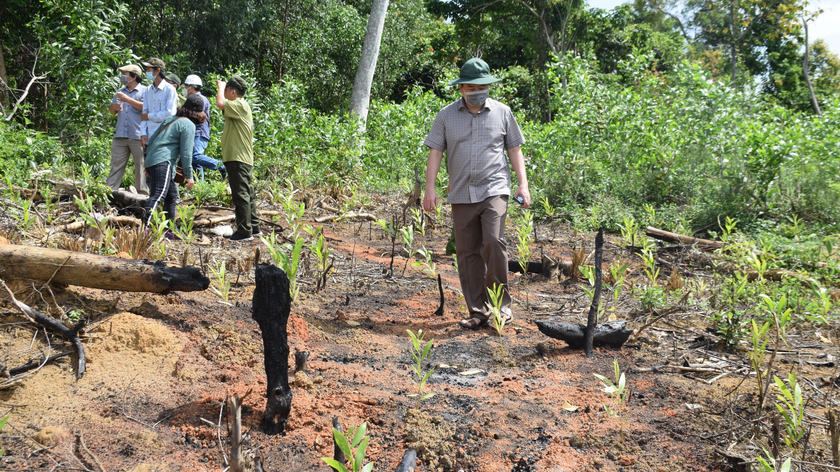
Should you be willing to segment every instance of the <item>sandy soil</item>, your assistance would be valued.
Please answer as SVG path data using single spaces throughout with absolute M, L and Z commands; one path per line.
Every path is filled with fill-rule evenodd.
M 686 347 L 704 338 L 704 327 L 685 312 L 674 314 L 620 350 L 597 348 L 593 359 L 541 334 L 532 321 L 558 315 L 567 320 L 583 320 L 589 301 L 578 283 L 530 275 L 526 290 L 519 275 L 512 275 L 515 319 L 500 338 L 491 327 L 469 332 L 456 326 L 464 311 L 451 258 L 442 256 L 449 229 L 430 230 L 417 242 L 434 251 L 446 298 L 444 317 L 433 317 L 439 297 L 435 281 L 410 265 L 402 276 L 403 257 L 395 257 L 395 277 L 387 277 L 391 241 L 369 223 L 347 222 L 325 226 L 329 244 L 335 251 L 335 271 L 325 290 L 315 294 L 310 272 L 289 321 L 290 349 L 310 352 L 308 371 L 290 373 L 294 398 L 287 434 L 269 437 L 258 430 L 266 402 L 261 333 L 251 317 L 254 272 L 230 274 L 235 283 L 227 305 L 212 291 L 164 295 L 123 293 L 74 287 L 33 292 L 32 285 L 16 284 L 18 297 L 54 315 L 80 308 L 92 321 L 85 341 L 89 364 L 83 379 L 75 380 L 75 356 L 51 363 L 0 391 L 0 412 L 11 416 L 0 440 L 7 453 L 0 459 L 1 470 L 68 470 L 149 471 L 222 471 L 229 451 L 227 413 L 221 406 L 225 396 L 250 392 L 242 412 L 248 448 L 261 458 L 267 471 L 325 471 L 321 457 L 332 456 L 331 419 L 337 414 L 344 428 L 368 422 L 371 443 L 366 457 L 380 470 L 394 470 L 408 447 L 419 450 L 418 471 L 725 471 L 723 459 L 713 451 L 729 438 L 711 433 L 727 429 L 720 413 L 730 407 L 741 377 L 724 377 L 711 385 L 677 374 L 633 373 L 631 369 L 696 360 L 705 354 Z M 48 349 L 45 336 L 5 303 L 0 315 L 0 363 L 11 369 Z M 413 390 L 408 330 L 422 330 L 435 341 L 429 364 L 437 367 L 427 387 L 435 396 L 418 404 Z M 622 441 L 619 421 L 608 416 L 602 406 L 610 401 L 593 373 L 611 376 L 614 359 L 618 359 L 631 391 Z M 244 261 L 252 258 L 259 241 L 234 245 L 208 234 L 213 244 L 202 249 L 204 258 Z M 561 227 L 557 239 L 534 244 L 535 252 L 568 257 L 572 247 L 591 246 L 590 235 L 578 235 Z M 616 315 L 620 318 L 634 317 L 639 303 L 624 297 Z M 610 242 L 605 253 L 606 262 L 634 258 Z M 58 337 L 50 336 L 50 353 L 72 348 Z M 183 243 L 170 243 L 168 254 L 173 261 L 180 260 Z M 541 228 L 543 238 L 559 232 Z M 644 316 L 631 324 L 637 328 L 645 322 Z M 824 447 L 815 436 L 812 447 Z

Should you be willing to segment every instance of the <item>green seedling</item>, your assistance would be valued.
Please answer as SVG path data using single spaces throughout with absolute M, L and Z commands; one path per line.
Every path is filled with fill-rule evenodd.
M 366 436 L 367 427 L 366 422 L 354 430 L 349 430 L 347 436 L 337 429 L 333 428 L 333 435 L 335 443 L 344 454 L 349 463 L 349 467 L 331 458 L 323 457 L 322 460 L 335 470 L 339 472 L 372 472 L 374 464 L 370 463 L 363 466 L 364 459 L 370 438 Z M 348 437 L 353 438 L 348 440 Z
M 296 238 L 294 247 L 290 244 L 282 245 L 278 243 L 276 235 L 273 230 L 267 238 L 261 235 L 260 239 L 267 248 L 275 264 L 285 272 L 289 280 L 290 286 L 290 295 L 292 302 L 296 301 L 299 295 L 300 289 L 298 279 L 302 251 L 305 240 L 302 238 Z M 291 251 L 288 255 L 286 251 Z
M 435 262 L 432 260 L 433 252 L 423 247 L 416 252 L 424 259 L 420 260 L 416 260 L 412 265 L 415 267 L 423 267 L 426 272 L 434 279 L 437 275 Z
M 434 340 L 434 338 L 424 343 L 424 339 L 425 333 L 420 329 L 416 334 L 410 330 L 406 330 L 412 341 L 411 352 L 414 361 L 413 370 L 417 379 L 412 381 L 418 392 L 409 396 L 417 397 L 417 405 L 419 408 L 419 403 L 434 396 L 433 392 L 423 394 L 427 381 L 435 369 L 433 366 L 428 371 L 424 370 L 423 365 L 426 360 L 430 355 Z
M 22 209 L 20 215 L 12 214 L 17 223 L 18 228 L 22 233 L 26 233 L 30 229 L 37 218 L 32 208 L 32 201 L 27 199 L 20 201 Z
M 550 204 L 548 197 L 544 197 L 539 201 L 541 205 L 543 213 L 548 219 L 552 219 L 557 213 L 557 209 Z
M 425 238 L 426 234 L 426 230 L 425 217 L 422 209 L 411 208 L 412 217 L 413 225 L 421 236 Z
M 317 257 L 317 265 L 316 292 L 326 287 L 328 277 L 333 272 L 332 257 L 332 250 L 326 244 L 323 232 L 323 226 L 316 229 L 311 229 L 307 227 L 307 231 L 312 235 L 313 239 L 310 248 L 311 252 Z
M 760 468 L 760 472 L 790 472 L 791 470 L 792 463 L 790 458 L 786 459 L 778 468 L 776 459 L 766 450 L 764 450 L 765 458 L 759 456 L 755 459 L 759 464 Z
M 583 287 L 583 289 L 590 299 L 594 299 L 596 278 L 596 272 L 595 267 L 589 266 L 580 266 L 579 270 L 589 283 L 589 287 Z M 604 313 L 604 308 L 603 304 L 599 303 L 597 310 L 597 317 L 599 320 Z
M 811 280 L 812 292 L 817 299 L 809 301 L 809 307 L 817 316 L 818 320 L 825 325 L 829 324 L 828 316 L 833 305 L 832 299 L 830 295 L 830 291 L 827 287 L 822 287 L 818 281 L 812 278 Z
M 531 257 L 532 253 L 531 247 L 533 227 L 533 215 L 531 211 L 523 210 L 516 226 L 517 240 L 517 249 L 519 256 L 519 264 L 523 274 L 521 283 L 525 284 L 526 296 L 526 310 L 529 310 L 529 295 L 527 285 L 528 263 Z
M 222 261 L 215 266 L 210 268 L 213 277 L 212 282 L 212 289 L 224 302 L 228 303 L 231 284 L 226 272 L 226 265 L 225 261 Z
M 414 225 L 409 225 L 400 228 L 400 232 L 402 240 L 404 247 L 408 254 L 404 267 L 403 272 L 403 276 L 405 275 L 405 271 L 407 267 L 409 261 L 414 258 L 416 252 L 413 248 L 414 238 Z
M 177 207 L 178 219 L 178 224 L 175 232 L 180 239 L 188 245 L 193 242 L 198 238 L 194 231 L 194 220 L 196 209 L 195 205 L 182 205 Z
M 493 287 L 487 289 L 490 301 L 485 304 L 491 313 L 491 318 L 493 321 L 493 325 L 499 337 L 501 353 L 503 362 L 506 362 L 506 353 L 503 342 L 503 333 L 506 323 L 505 317 L 501 310 L 504 298 L 504 285 L 494 283 Z
M 797 380 L 795 373 L 789 373 L 787 379 L 788 385 L 780 378 L 774 376 L 775 383 L 781 393 L 776 397 L 782 404 L 776 404 L 777 408 L 782 415 L 785 421 L 784 427 L 786 433 L 784 438 L 785 442 L 791 449 L 795 449 L 796 445 L 805 435 L 807 428 L 804 419 L 805 413 L 802 396 L 802 392 Z
M 75 203 L 80 211 L 80 216 L 87 224 L 89 226 L 96 228 L 104 234 L 108 217 L 98 218 L 95 209 L 95 204 L 92 198 L 89 196 L 83 199 L 75 197 Z
M 737 222 L 738 221 L 728 216 L 727 215 L 724 222 L 722 225 L 718 217 L 718 225 L 721 229 L 721 240 L 724 242 L 728 242 L 730 239 L 732 234 L 736 231 Z
M 9 416 L 3 417 L 5 418 L 0 419 L 0 433 L 3 430 L 9 418 Z M 0 457 L 2 457 L 5 453 L 5 449 L 0 448 Z
M 79 322 L 84 315 L 85 314 L 83 310 L 77 309 L 76 309 L 69 311 L 67 314 L 68 320 L 74 324 Z
M 746 257 L 747 261 L 752 268 L 757 273 L 759 281 L 764 281 L 764 275 L 768 269 L 768 262 L 766 257 L 762 254 L 757 254 L 754 252 L 750 251 L 746 253 Z
M 645 275 L 647 276 L 651 283 L 655 285 L 659 275 L 660 269 L 656 267 L 655 257 L 653 253 L 650 249 L 646 248 L 641 251 L 641 256 L 645 265 L 644 268 Z
M 631 216 L 627 216 L 623 217 L 623 224 L 619 225 L 623 241 L 628 245 L 633 246 L 637 245 L 639 238 L 640 224 Z
M 612 408 L 608 405 L 604 405 L 606 412 L 611 416 L 619 421 L 621 442 L 624 443 L 624 427 L 628 420 L 626 413 L 626 404 L 629 392 L 626 383 L 625 375 L 620 369 L 617 359 L 614 359 L 614 370 L 615 382 L 599 374 L 595 373 L 593 375 L 600 380 L 604 387 L 603 391 L 609 395 L 613 404 Z

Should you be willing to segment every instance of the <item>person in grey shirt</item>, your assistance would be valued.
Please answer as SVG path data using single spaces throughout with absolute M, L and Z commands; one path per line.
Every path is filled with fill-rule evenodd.
M 482 59 L 474 58 L 467 61 L 461 69 L 459 78 L 449 84 L 459 86 L 462 98 L 447 106 L 438 113 L 424 143 L 430 150 L 426 174 L 426 184 L 423 206 L 425 211 L 432 211 L 439 203 L 435 182 L 445 151 L 451 189 L 446 200 L 452 205 L 452 212 L 459 277 L 469 316 L 458 323 L 464 328 L 475 329 L 485 324 L 491 315 L 487 305 L 489 298 L 487 291 L 497 285 L 504 287 L 501 311 L 506 322 L 512 321 L 511 300 L 508 291 L 508 263 L 504 230 L 511 182 L 510 167 L 516 172 L 519 185 L 514 194 L 523 208 L 529 208 L 531 201 L 523 156 L 520 146 L 525 140 L 509 107 L 488 97 L 490 85 L 500 80 L 491 76 L 489 66 Z
M 145 181 L 144 162 L 144 155 L 140 140 L 141 116 L 146 87 L 140 84 L 142 72 L 138 65 L 126 65 L 117 69 L 121 72 L 120 79 L 123 85 L 116 94 L 110 105 L 109 110 L 113 115 L 117 115 L 117 124 L 111 148 L 111 168 L 105 184 L 114 191 L 120 187 L 130 155 L 134 158 L 135 178 L 135 187 L 139 193 L 148 195 L 148 187 Z

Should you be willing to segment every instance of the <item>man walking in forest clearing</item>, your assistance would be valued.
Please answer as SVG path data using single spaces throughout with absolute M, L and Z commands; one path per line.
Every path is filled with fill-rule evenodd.
M 138 65 L 126 65 L 117 69 L 121 72 L 120 79 L 123 86 L 119 89 L 111 103 L 109 110 L 113 115 L 117 115 L 117 124 L 111 148 L 111 168 L 105 184 L 114 191 L 120 188 L 129 156 L 133 156 L 135 172 L 134 184 L 137 191 L 142 194 L 148 195 L 148 189 L 145 179 L 143 150 L 140 139 L 141 135 L 141 114 L 146 87 L 140 84 L 142 72 Z
M 204 153 L 209 143 L 209 127 L 210 107 L 209 100 L 201 94 L 202 80 L 196 75 L 188 75 L 185 80 L 183 86 L 188 96 L 198 95 L 204 102 L 204 112 L 208 120 L 197 126 L 193 150 L 193 158 L 192 162 L 194 170 L 198 173 L 202 180 L 204 177 L 204 169 L 207 168 L 220 171 L 224 180 L 226 173 L 225 169 L 221 162 L 217 160 L 204 155 Z
M 490 315 L 487 290 L 498 284 L 504 287 L 501 313 L 507 323 L 512 321 L 511 300 L 508 291 L 508 262 L 504 231 L 511 180 L 509 162 L 520 183 L 513 196 L 522 198 L 521 208 L 529 208 L 531 201 L 523 156 L 520 146 L 525 140 L 509 107 L 488 97 L 490 85 L 500 80 L 491 76 L 489 66 L 482 59 L 474 58 L 467 61 L 461 69 L 459 78 L 449 83 L 460 87 L 461 98 L 442 109 L 437 115 L 424 143 L 430 150 L 426 174 L 426 185 L 423 205 L 425 211 L 432 211 L 439 203 L 435 182 L 445 151 L 450 181 L 450 189 L 447 200 L 452 206 L 452 212 L 459 277 L 469 316 L 458 323 L 464 328 L 475 329 L 486 323 Z
M 225 120 L 221 141 L 223 162 L 228 174 L 235 214 L 236 231 L 229 237 L 230 241 L 248 241 L 261 234 L 256 208 L 256 200 L 253 185 L 253 124 L 251 107 L 243 98 L 247 89 L 245 81 L 240 76 L 232 76 L 228 82 L 217 81 L 217 90 L 216 104 L 223 112 Z
M 153 57 L 141 64 L 146 68 L 146 77 L 153 82 L 147 87 L 143 103 L 141 129 L 141 145 L 145 148 L 149 138 L 166 118 L 176 114 L 176 90 L 166 82 L 164 74 L 165 64 L 161 59 Z

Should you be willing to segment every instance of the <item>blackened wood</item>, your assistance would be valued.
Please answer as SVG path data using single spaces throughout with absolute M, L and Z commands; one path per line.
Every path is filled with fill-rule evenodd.
M 110 203 L 114 206 L 133 214 L 138 217 L 142 217 L 144 210 L 144 205 L 149 196 L 136 194 L 122 190 L 116 190 L 111 193 Z
M 334 452 L 333 459 L 337 462 L 341 464 L 345 464 L 346 458 L 344 452 L 340 449 L 339 445 L 335 441 L 335 437 L 333 432 Z M 333 429 L 343 433 L 340 422 L 338 416 L 333 416 L 332 423 Z M 334 472 L 339 472 L 338 470 L 333 468 Z
M 81 379 L 86 369 L 86 360 L 84 347 L 79 337 L 79 332 L 87 325 L 87 320 L 82 320 L 73 327 L 69 328 L 55 319 L 45 315 L 23 303 L 17 300 L 13 293 L 8 287 L 4 281 L 0 279 L 0 283 L 6 289 L 13 303 L 27 318 L 44 327 L 60 334 L 70 341 L 73 345 L 76 351 L 78 359 L 77 375 L 77 379 Z
M 437 273 L 437 281 L 439 290 L 440 298 L 440 303 L 438 309 L 434 313 L 434 315 L 439 316 L 444 316 L 444 293 L 442 287 L 441 275 Z
M 537 320 L 536 323 L 540 331 L 551 338 L 563 340 L 573 349 L 579 349 L 584 347 L 586 325 L 575 323 L 562 322 L 554 318 L 545 320 Z M 612 347 L 621 347 L 634 331 L 626 328 L 626 320 L 618 320 L 610 322 L 598 324 L 595 328 L 593 338 L 593 346 L 597 346 L 606 345 Z
M 262 333 L 265 356 L 265 366 L 267 381 L 267 404 L 261 428 L 266 434 L 273 435 L 284 433 L 291 408 L 292 394 L 288 381 L 288 359 L 290 351 L 288 344 L 287 326 L 291 304 L 288 278 L 284 271 L 271 264 L 258 264 L 255 275 L 256 284 L 253 300 L 253 318 L 258 324 Z
M 833 463 L 835 467 L 840 467 L 840 424 L 838 424 L 838 414 L 833 410 L 829 410 L 828 414 L 830 434 L 831 447 Z
M 599 229 L 595 241 L 595 288 L 589 312 L 585 334 L 585 344 L 584 346 L 586 358 L 593 358 L 592 352 L 595 330 L 602 286 L 602 266 L 603 246 L 604 242 L 603 235 L 603 229 Z
M 307 362 L 309 355 L 309 351 L 295 351 L 295 372 L 303 372 L 307 370 Z
M 412 449 L 405 452 L 402 460 L 395 472 L 414 472 L 416 467 L 416 462 L 417 458 L 416 451 Z
M 558 260 L 560 261 L 542 262 L 528 262 L 527 269 L 529 274 L 530 273 L 540 274 L 547 278 L 555 277 L 558 270 L 569 271 L 573 264 L 571 260 Z M 512 273 L 523 273 L 522 268 L 518 261 L 514 260 L 508 260 L 508 271 Z
M 8 376 L 12 377 L 19 374 L 24 373 L 37 368 L 40 366 L 53 361 L 60 358 L 73 354 L 74 351 L 65 351 L 58 354 L 51 356 L 45 360 L 41 361 L 37 361 L 31 362 L 19 367 L 13 368 L 8 370 Z
M 210 281 L 198 268 L 188 267 L 183 268 L 167 266 L 163 261 L 155 262 L 132 260 L 50 248 L 4 244 L 0 244 L 0 265 L 3 269 L 3 277 L 35 280 L 63 285 L 74 285 L 100 289 L 139 292 L 166 293 L 173 291 L 201 291 L 208 288 Z

